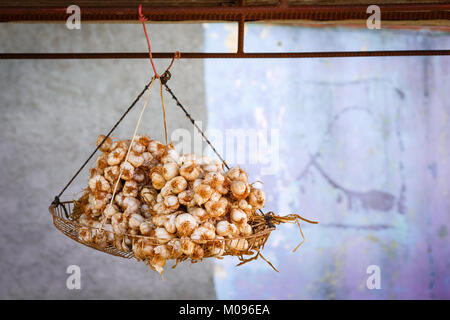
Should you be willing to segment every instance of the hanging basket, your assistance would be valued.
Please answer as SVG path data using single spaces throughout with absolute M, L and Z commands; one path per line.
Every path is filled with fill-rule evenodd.
M 303 218 L 295 214 L 284 216 L 277 216 L 273 212 L 263 213 L 260 208 L 264 205 L 254 207 L 252 213 L 245 220 L 250 232 L 242 233 L 233 232 L 223 237 L 202 238 L 195 240 L 188 237 L 169 238 L 178 242 L 176 247 L 170 245 L 170 240 L 159 237 L 153 232 L 151 236 L 136 232 L 131 235 L 132 230 L 117 230 L 104 228 L 104 222 L 100 224 L 88 225 L 90 222 L 81 219 L 87 207 L 89 195 L 88 188 L 79 200 L 61 202 L 59 198 L 95 154 L 107 140 L 113 131 L 137 102 L 147 89 L 148 91 L 146 101 L 141 112 L 125 158 L 119 161 L 127 162 L 144 111 L 149 99 L 149 93 L 155 78 L 153 78 L 106 136 L 98 141 L 97 147 L 55 199 L 49 208 L 55 227 L 68 237 L 84 245 L 112 255 L 124 258 L 133 258 L 144 261 L 154 270 L 162 274 L 166 258 L 160 258 L 165 261 L 151 261 L 146 252 L 151 248 L 164 246 L 167 258 L 176 260 L 175 266 L 180 262 L 188 260 L 194 263 L 210 257 L 215 257 L 221 260 L 223 256 L 231 255 L 239 258 L 241 265 L 260 257 L 264 260 L 276 271 L 275 267 L 260 253 L 275 226 L 281 223 L 297 223 L 303 240 L 294 250 L 294 251 L 305 241 L 299 222 L 301 220 L 311 223 L 318 223 Z M 167 85 L 167 81 L 171 76 L 167 70 L 165 78 L 160 79 L 161 83 L 161 97 L 164 116 L 164 125 L 166 133 L 166 145 L 160 144 L 164 154 L 173 146 L 167 143 L 167 132 L 165 120 L 165 111 L 162 91 L 163 85 L 180 108 L 216 154 L 220 160 L 222 169 L 225 167 L 230 170 L 226 163 L 201 130 Z M 115 178 L 114 190 L 110 199 L 111 207 L 115 198 L 117 187 L 121 181 L 122 165 L 117 179 Z M 198 249 L 198 254 L 185 254 L 186 249 L 179 249 L 185 244 Z M 251 184 L 246 184 L 248 189 L 247 197 L 254 190 Z M 104 206 L 100 214 L 106 222 L 106 213 L 103 217 Z M 235 168 L 240 172 L 241 168 Z M 84 221 L 88 224 L 79 223 Z M 105 144 L 107 151 L 109 147 Z M 221 171 L 224 175 L 226 171 Z

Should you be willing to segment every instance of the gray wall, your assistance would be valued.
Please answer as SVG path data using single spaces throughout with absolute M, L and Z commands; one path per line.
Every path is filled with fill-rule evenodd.
M 166 268 L 164 281 L 144 264 L 111 256 L 83 246 L 66 237 L 53 227 L 48 210 L 48 205 L 94 148 L 97 135 L 108 131 L 152 76 L 149 60 L 59 60 L 0 61 L 0 156 L 0 295 L 2 299 L 30 298 L 147 299 L 195 299 L 214 298 L 213 261 L 179 265 L 176 269 Z M 0 28 L 1 52 L 72 52 L 147 51 L 146 44 L 140 24 L 82 24 L 81 30 L 69 30 L 62 24 L 2 24 Z M 184 104 L 190 108 L 193 117 L 206 123 L 203 80 L 203 62 L 199 60 L 175 61 L 172 71 L 173 77 L 169 84 Z M 201 51 L 203 47 L 203 33 L 200 25 L 150 25 L 149 29 L 153 51 Z M 163 140 L 162 114 L 159 99 L 159 84 L 155 84 L 152 97 L 139 131 Z M 166 95 L 167 116 L 169 133 L 177 128 L 193 128 L 170 98 Z M 71 264 L 80 265 L 82 290 L 70 290 L 66 289 L 66 268 Z M 129 137 L 133 131 L 141 103 L 128 116 L 113 135 L 119 138 Z M 74 198 L 87 182 L 86 169 L 66 192 L 64 199 Z M 161 73 L 165 69 L 169 61 L 159 59 L 156 64 Z

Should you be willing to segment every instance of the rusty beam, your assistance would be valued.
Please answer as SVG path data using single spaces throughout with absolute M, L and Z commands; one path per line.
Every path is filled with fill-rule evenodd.
M 151 21 L 159 22 L 200 21 L 235 21 L 239 22 L 242 18 L 246 21 L 302 20 L 332 21 L 347 20 L 365 20 L 369 16 L 366 12 L 367 5 L 323 5 L 289 6 L 284 2 L 277 6 L 251 6 L 215 7 L 143 7 L 143 13 Z M 450 20 L 450 4 L 379 4 L 384 21 L 419 20 Z M 66 7 L 4 7 L 0 6 L 0 22 L 39 21 L 45 21 L 64 22 L 67 18 Z M 82 21 L 138 21 L 137 7 L 81 7 Z
M 240 59 L 245 58 L 261 59 L 270 58 L 322 58 L 357 57 L 409 56 L 446 56 L 450 55 L 450 50 L 397 50 L 395 51 L 360 51 L 338 52 L 293 52 L 279 53 L 277 52 L 271 53 L 201 53 L 185 52 L 180 55 L 180 59 L 206 59 L 210 58 L 217 59 L 236 58 Z M 148 59 L 148 53 L 144 52 L 134 53 L 113 52 L 109 53 L 0 53 L 0 59 L 90 59 Z M 153 58 L 160 59 L 171 59 L 175 53 L 152 53 Z

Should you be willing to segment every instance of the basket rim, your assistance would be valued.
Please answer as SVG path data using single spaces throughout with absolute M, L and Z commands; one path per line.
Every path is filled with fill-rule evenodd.
M 77 226 L 81 228 L 87 228 L 93 230 L 97 230 L 106 232 L 110 234 L 121 237 L 127 236 L 133 239 L 146 239 L 153 240 L 159 242 L 161 239 L 154 237 L 142 235 L 135 235 L 128 233 L 119 234 L 112 231 L 106 230 L 103 228 L 98 228 L 82 224 L 75 220 L 67 219 L 57 214 L 55 211 L 58 207 L 60 205 L 64 206 L 68 204 L 75 203 L 75 199 L 70 201 L 62 201 L 58 204 L 52 203 L 49 207 L 49 213 L 54 217 L 61 219 Z M 252 234 L 248 236 L 242 237 L 238 237 L 207 240 L 202 240 L 201 239 L 202 243 L 215 242 L 221 242 L 237 240 L 243 240 L 252 239 L 268 235 L 277 228 L 273 227 L 269 227 L 259 232 Z M 171 240 L 176 239 L 180 240 L 184 238 L 179 237 L 175 237 L 165 242 L 159 244 L 163 244 L 168 242 Z M 190 239 L 188 236 L 186 239 Z

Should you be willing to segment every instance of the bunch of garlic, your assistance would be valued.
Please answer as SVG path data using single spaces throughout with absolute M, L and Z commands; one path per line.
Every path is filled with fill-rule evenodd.
M 200 260 L 206 257 L 220 257 L 227 254 L 240 255 L 249 249 L 247 237 L 253 234 L 251 222 L 257 210 L 264 206 L 265 194 L 261 189 L 254 188 L 248 181 L 248 174 L 237 167 L 225 172 L 222 164 L 207 157 L 197 158 L 194 154 L 179 155 L 171 145 L 166 146 L 145 136 L 137 136 L 133 142 L 127 161 L 125 161 L 131 140 L 112 141 L 109 137 L 100 148 L 101 153 L 92 169 L 86 192 L 81 201 L 81 214 L 78 221 L 82 226 L 79 230 L 79 237 L 83 242 L 102 247 L 113 246 L 121 251 L 132 252 L 137 259 L 145 261 L 155 270 L 162 274 L 164 265 L 168 259 L 191 260 Z M 105 136 L 98 136 L 97 144 L 104 140 Z M 120 172 L 120 181 L 116 184 Z

